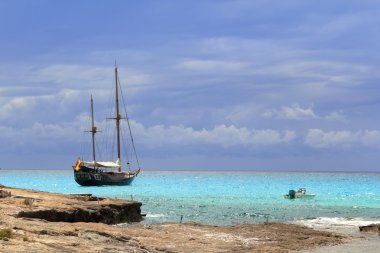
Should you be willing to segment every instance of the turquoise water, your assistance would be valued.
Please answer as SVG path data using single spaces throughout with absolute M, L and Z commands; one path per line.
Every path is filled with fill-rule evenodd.
M 138 200 L 143 203 L 142 212 L 148 215 L 143 223 L 178 222 L 183 215 L 183 221 L 190 221 L 214 224 L 256 223 L 268 219 L 272 221 L 289 221 L 321 217 L 361 218 L 365 219 L 380 220 L 380 173 L 322 173 L 268 172 L 222 172 L 164 171 L 144 171 L 135 180 L 132 186 L 118 186 L 84 187 L 77 185 L 73 178 L 72 170 L 33 171 L 29 170 L 0 170 L 0 184 L 16 187 L 40 190 L 59 193 L 91 193 L 97 196 L 113 197 Z M 308 192 L 318 195 L 312 200 L 289 200 L 282 197 L 291 189 L 297 190 L 300 187 L 306 187 Z

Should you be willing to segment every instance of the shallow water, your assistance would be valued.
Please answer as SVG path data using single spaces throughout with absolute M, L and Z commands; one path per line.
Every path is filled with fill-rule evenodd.
M 142 212 L 148 214 L 144 223 L 155 223 L 172 221 L 177 222 L 183 217 L 183 221 L 192 221 L 213 224 L 257 223 L 267 219 L 271 221 L 289 221 L 320 218 L 319 217 L 341 218 L 348 221 L 353 218 L 367 220 L 380 220 L 380 173 L 323 173 L 267 172 L 241 172 L 157 171 L 143 171 L 131 186 L 82 187 L 75 183 L 72 170 L 0 170 L 0 183 L 9 186 L 47 191 L 59 193 L 91 193 L 98 196 L 113 197 L 138 200 L 143 203 Z M 297 190 L 300 187 L 306 187 L 308 192 L 318 195 L 312 200 L 289 200 L 282 197 L 291 189 Z

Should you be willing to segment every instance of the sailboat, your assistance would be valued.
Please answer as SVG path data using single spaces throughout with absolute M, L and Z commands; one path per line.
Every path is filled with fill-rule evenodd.
M 140 166 L 138 160 L 130 125 L 127 115 L 124 117 L 121 116 L 119 108 L 119 79 L 117 66 L 115 66 L 115 99 L 116 115 L 112 118 L 116 123 L 117 157 L 116 161 L 97 161 L 96 157 L 95 138 L 96 133 L 99 132 L 95 124 L 94 113 L 93 99 L 91 95 L 91 130 L 85 132 L 91 132 L 92 136 L 92 161 L 82 161 L 79 157 L 74 167 L 74 179 L 79 185 L 86 186 L 118 185 L 130 185 L 134 179 L 140 172 Z M 121 129 L 120 121 L 126 118 L 133 151 L 137 164 L 137 168 L 133 170 L 125 171 L 122 170 L 121 155 L 121 142 L 120 138 L 121 134 Z M 130 163 L 126 161 L 126 166 L 129 167 Z

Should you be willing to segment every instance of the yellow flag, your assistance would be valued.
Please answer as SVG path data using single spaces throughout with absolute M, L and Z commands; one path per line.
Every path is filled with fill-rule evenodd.
M 81 163 L 80 159 L 79 158 L 76 164 L 74 169 L 76 170 L 74 171 L 79 171 L 79 167 Z

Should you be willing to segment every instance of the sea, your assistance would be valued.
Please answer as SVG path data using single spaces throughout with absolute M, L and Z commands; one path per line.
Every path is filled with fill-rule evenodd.
M 291 222 L 302 221 L 318 223 L 322 221 L 339 223 L 366 222 L 380 222 L 380 173 L 371 173 L 291 172 L 224 171 L 142 171 L 130 186 L 112 186 L 84 187 L 77 184 L 74 180 L 72 169 L 69 170 L 0 170 L 0 184 L 7 186 L 68 194 L 86 193 L 97 196 L 140 201 L 142 205 L 142 213 L 147 215 L 142 224 L 152 224 L 170 222 L 195 222 L 214 225 L 249 224 L 267 222 Z M 297 190 L 301 187 L 307 188 L 307 193 L 316 194 L 314 199 L 285 199 L 283 195 L 292 189 Z

